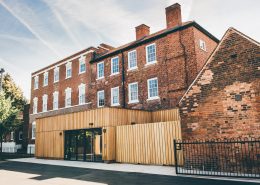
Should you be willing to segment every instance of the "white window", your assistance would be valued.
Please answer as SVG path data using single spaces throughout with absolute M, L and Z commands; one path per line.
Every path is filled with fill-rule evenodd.
M 54 83 L 59 81 L 59 67 L 56 67 L 54 70 Z
M 71 88 L 67 88 L 65 91 L 65 107 L 67 107 L 71 106 Z
M 199 41 L 199 45 L 202 50 L 206 51 L 206 45 L 205 41 L 204 41 L 200 39 Z
M 149 79 L 147 82 L 148 86 L 148 100 L 154 99 L 158 99 L 159 98 L 158 93 L 158 79 L 156 78 L 151 78 L 153 79 Z
M 81 56 L 79 59 L 79 74 L 84 73 L 86 70 L 86 64 L 85 59 L 86 57 L 85 56 Z
M 104 90 L 100 90 L 102 91 L 98 91 L 97 94 L 97 106 L 99 107 L 103 107 L 105 105 L 105 101 Z
M 33 100 L 33 114 L 36 114 L 37 112 L 38 103 L 38 99 L 36 96 Z
M 72 66 L 71 62 L 68 62 L 66 65 L 66 79 L 71 77 L 72 75 Z
M 10 134 L 10 138 L 13 142 L 14 138 L 14 134 L 13 130 Z
M 48 84 L 48 72 L 45 72 L 44 75 L 43 86 L 47 86 Z
M 23 138 L 23 132 L 21 131 L 19 131 L 19 140 L 22 140 Z
M 34 78 L 34 89 L 38 89 L 39 85 L 39 78 L 40 77 L 36 76 Z
M 78 88 L 79 90 L 79 105 L 86 103 L 85 102 L 85 84 L 80 84 Z
M 120 105 L 119 102 L 119 87 L 114 87 L 116 88 L 111 88 L 111 106 L 116 106 Z
M 101 62 L 97 63 L 97 79 L 103 78 L 104 76 L 104 62 Z
M 117 57 L 113 58 L 111 60 L 111 75 L 114 75 L 119 73 L 119 58 Z
M 156 47 L 155 43 L 153 44 L 149 44 L 151 45 L 146 46 L 146 60 L 147 64 L 157 63 L 156 62 Z
M 137 103 L 139 102 L 138 97 L 138 83 L 136 82 L 134 83 L 130 83 L 128 87 L 129 89 L 129 93 L 128 91 L 129 97 L 129 103 Z
M 59 100 L 58 96 L 59 98 L 59 94 L 58 91 L 55 91 L 53 94 L 53 110 L 57 110 L 59 106 L 58 104 L 59 104 L 58 98 Z
M 48 95 L 44 94 L 43 97 L 42 101 L 43 99 L 42 106 L 42 112 L 46 112 L 47 110 L 47 109 Z
M 36 122 L 33 122 L 32 125 L 32 139 L 35 139 L 36 137 Z
M 137 54 L 136 50 L 132 50 L 134 51 L 128 52 L 128 68 L 129 70 L 134 69 L 138 68 L 137 67 Z

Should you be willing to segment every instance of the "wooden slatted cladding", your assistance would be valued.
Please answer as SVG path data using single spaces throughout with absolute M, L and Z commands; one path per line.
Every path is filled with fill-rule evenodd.
M 134 125 L 116 126 L 116 161 L 124 163 L 145 164 L 168 165 L 174 165 L 174 152 L 173 139 L 181 139 L 181 134 L 180 121 L 170 121 L 168 122 L 163 122 L 143 124 Z
M 125 125 L 133 123 L 139 124 L 142 123 L 147 123 L 152 122 L 151 112 L 136 110 L 132 110 L 116 108 L 100 108 L 102 109 L 97 109 L 73 113 L 42 118 L 36 120 L 36 132 L 51 131 L 58 130 L 56 131 L 65 130 L 70 130 L 88 128 L 99 128 L 109 126 Z
M 156 111 L 152 112 L 152 122 L 158 122 L 175 121 L 180 120 L 179 109 L 170 109 L 168 110 L 164 110 Z
M 35 145 L 36 149 L 35 150 L 35 156 L 38 157 L 45 158 L 49 158 L 60 159 L 64 157 L 64 132 L 60 131 L 53 131 L 49 132 L 38 132 L 36 136 Z

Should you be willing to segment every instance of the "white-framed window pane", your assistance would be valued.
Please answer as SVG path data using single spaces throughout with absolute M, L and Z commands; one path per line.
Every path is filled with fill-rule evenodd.
M 58 92 L 54 92 L 56 93 L 53 93 L 53 109 L 56 110 L 58 109 Z
M 58 82 L 59 80 L 59 68 L 55 68 L 54 71 L 54 82 Z
M 48 85 L 48 73 L 46 73 L 48 72 L 44 73 L 44 80 L 43 85 L 46 86 Z
M 158 80 L 156 79 L 150 79 L 152 80 L 148 80 L 148 86 L 149 90 L 148 88 L 149 94 L 149 98 L 156 97 L 158 97 Z
M 199 45 L 202 50 L 206 51 L 206 45 L 205 41 L 204 41 L 200 39 L 199 41 Z
M 97 74 L 98 78 L 100 78 L 104 77 L 104 64 L 105 63 L 101 62 L 97 64 Z
M 33 114 L 36 114 L 37 112 L 38 102 L 38 98 L 34 98 L 33 101 Z
M 112 88 L 111 91 L 111 104 L 114 105 L 119 105 L 119 87 L 115 87 L 117 88 Z
M 97 101 L 98 107 L 102 107 L 106 104 L 105 103 L 104 91 L 98 91 L 97 97 L 99 98 L 97 100 L 98 102 Z
M 132 83 L 134 84 L 129 84 L 129 101 L 132 102 L 138 101 L 138 83 Z
M 156 48 L 155 44 L 153 44 L 146 47 L 147 52 L 146 50 L 147 58 L 147 63 L 153 62 L 156 61 Z
M 71 106 L 71 90 L 69 87 L 67 90 L 66 88 L 65 95 L 65 107 Z
M 111 67 L 112 69 L 111 70 L 111 74 L 119 73 L 119 58 L 117 57 L 112 59 Z
M 34 89 L 38 89 L 39 79 L 38 75 L 37 77 L 36 75 L 34 78 Z
M 128 53 L 128 65 L 129 69 L 136 68 L 137 66 L 137 54 L 136 50 L 134 51 L 132 51 Z
M 49 96 L 45 95 L 43 97 L 43 102 L 42 106 L 43 104 L 42 111 L 42 112 L 46 112 L 47 110 L 47 101 L 48 97 Z
M 36 137 L 36 122 L 33 122 L 32 125 L 32 139 L 35 139 Z
M 72 67 L 70 62 L 66 64 L 66 78 L 70 78 L 72 75 Z
M 83 84 L 82 83 L 79 87 L 79 104 L 84 104 L 85 102 L 85 85 Z
M 86 64 L 85 63 L 81 63 L 80 66 L 80 73 L 82 73 L 86 71 Z

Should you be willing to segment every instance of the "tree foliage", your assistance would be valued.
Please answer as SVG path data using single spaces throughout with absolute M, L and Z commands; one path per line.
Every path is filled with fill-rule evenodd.
M 12 102 L 12 106 L 13 106 L 22 111 L 24 106 L 27 102 L 23 95 L 23 93 L 21 89 L 17 86 L 9 74 L 5 74 L 3 78 L 3 89 L 5 93 L 5 98 L 8 99 L 9 97 Z

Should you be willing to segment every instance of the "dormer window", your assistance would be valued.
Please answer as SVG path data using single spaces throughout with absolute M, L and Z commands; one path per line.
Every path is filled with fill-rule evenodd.
M 81 56 L 79 59 L 79 74 L 86 72 L 86 64 L 85 59 L 86 57 L 85 56 Z
M 73 63 L 69 62 L 66 64 L 66 79 L 69 78 L 71 78 L 72 74 L 72 64 Z
M 44 75 L 43 86 L 47 86 L 48 84 L 48 72 L 45 72 Z

